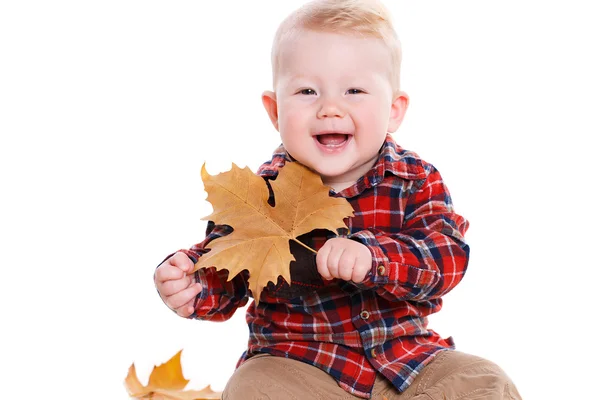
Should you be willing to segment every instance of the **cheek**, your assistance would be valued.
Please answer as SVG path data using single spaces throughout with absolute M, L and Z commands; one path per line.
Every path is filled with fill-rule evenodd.
M 374 105 L 370 107 L 365 107 L 360 110 L 358 116 L 354 121 L 358 128 L 365 130 L 369 132 L 376 132 L 380 130 L 384 126 L 383 130 L 387 128 L 387 120 L 385 117 L 385 112 L 380 108 Z
M 306 118 L 304 114 L 300 111 L 287 108 L 280 113 L 279 118 L 280 129 L 284 131 L 283 133 L 288 135 L 293 134 L 307 128 Z
M 356 127 L 361 133 L 357 138 L 361 145 L 365 147 L 370 154 L 372 147 L 378 149 L 385 139 L 388 129 L 388 122 L 389 116 L 385 109 L 381 109 L 386 105 L 378 103 L 368 107 L 361 109 L 359 117 L 354 120 Z
M 387 132 L 388 125 L 389 121 L 389 114 L 391 105 L 381 102 L 373 105 L 370 109 L 370 112 L 368 117 L 370 125 L 373 127 L 376 132 L 382 130 Z

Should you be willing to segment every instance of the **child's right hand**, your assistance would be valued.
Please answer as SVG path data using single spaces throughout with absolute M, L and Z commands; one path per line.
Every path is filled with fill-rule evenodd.
M 186 254 L 182 252 L 178 252 L 163 262 L 155 271 L 154 279 L 156 287 L 161 297 L 165 304 L 179 315 L 183 317 L 189 317 L 194 311 L 194 300 L 202 288 L 201 284 L 196 281 L 193 274 L 187 275 L 194 269 L 194 264 Z

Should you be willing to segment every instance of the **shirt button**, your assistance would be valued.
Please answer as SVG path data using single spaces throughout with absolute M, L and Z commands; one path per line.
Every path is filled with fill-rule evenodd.
M 371 351 L 371 355 L 374 359 L 375 358 L 377 357 L 377 353 L 374 347 L 373 349 L 372 347 Z
M 385 274 L 386 270 L 385 266 L 383 265 L 379 265 L 377 269 L 378 275 L 383 276 Z
M 370 313 L 368 311 L 364 310 L 360 313 L 360 317 L 364 320 L 366 320 L 370 317 Z

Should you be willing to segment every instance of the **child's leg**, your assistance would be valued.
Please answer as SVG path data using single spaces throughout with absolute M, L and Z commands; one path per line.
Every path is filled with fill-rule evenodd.
M 372 398 L 377 399 L 400 400 L 416 399 L 423 400 L 452 400 L 456 399 L 465 400 L 483 399 L 488 400 L 521 400 L 521 397 L 512 381 L 499 366 L 483 358 L 456 351 L 444 351 L 436 356 L 435 360 L 425 367 L 405 392 L 401 394 L 385 378 L 378 376 Z
M 305 363 L 291 359 L 261 354 L 250 359 L 240 366 L 234 373 L 225 387 L 222 398 L 224 400 L 296 400 L 319 399 L 352 400 L 359 399 L 344 391 L 330 375 L 315 367 Z

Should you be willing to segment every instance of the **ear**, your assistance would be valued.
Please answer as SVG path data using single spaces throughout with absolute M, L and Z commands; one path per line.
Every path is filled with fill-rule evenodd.
M 262 101 L 265 108 L 273 125 L 277 131 L 279 131 L 278 118 L 278 112 L 276 96 L 275 92 L 269 91 L 265 91 L 262 95 Z
M 391 106 L 391 110 L 390 117 L 388 125 L 388 132 L 393 133 L 398 129 L 401 124 L 409 104 L 409 98 L 407 94 L 401 91 L 396 94 Z

